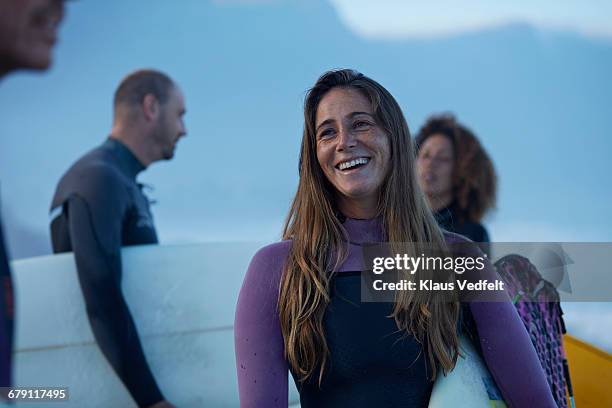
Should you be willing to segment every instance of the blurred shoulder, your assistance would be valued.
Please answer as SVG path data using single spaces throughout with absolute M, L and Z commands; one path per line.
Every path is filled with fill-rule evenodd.
M 80 197 L 86 201 L 91 205 L 111 205 L 117 202 L 122 202 L 129 193 L 129 189 L 124 177 L 116 167 L 103 160 L 99 160 L 94 157 L 80 159 L 70 167 L 62 177 L 58 183 L 54 197 L 52 206 L 56 206 L 60 205 L 75 195 Z
M 446 230 L 442 230 L 444 239 L 446 243 L 450 245 L 455 244 L 466 244 L 473 243 L 473 241 L 467 237 L 458 233 L 452 232 Z
M 124 177 L 110 155 L 103 150 L 98 148 L 89 152 L 74 162 L 64 174 L 60 183 L 68 184 L 72 187 L 79 188 L 86 188 L 93 184 L 97 186 L 111 186 L 124 183 Z
M 485 242 L 476 242 L 464 235 L 457 233 L 443 230 L 443 236 L 446 244 L 453 253 L 474 256 L 481 256 L 485 254 L 489 254 L 488 244 Z
M 487 231 L 485 227 L 481 224 L 477 222 L 468 221 L 455 225 L 453 230 L 454 232 L 469 238 L 473 241 L 478 243 L 482 243 L 489 242 L 489 236 Z

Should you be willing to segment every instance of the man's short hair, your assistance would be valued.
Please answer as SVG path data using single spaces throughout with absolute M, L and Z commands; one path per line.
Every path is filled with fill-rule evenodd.
M 123 79 L 114 94 L 114 107 L 116 108 L 120 105 L 134 106 L 141 104 L 147 94 L 151 94 L 157 99 L 160 104 L 166 103 L 170 97 L 170 93 L 174 83 L 170 77 L 159 71 L 147 69 L 142 69 L 132 73 Z

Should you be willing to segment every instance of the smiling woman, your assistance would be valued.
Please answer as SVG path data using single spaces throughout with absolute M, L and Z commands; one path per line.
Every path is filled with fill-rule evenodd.
M 466 242 L 458 236 L 441 232 L 416 181 L 413 146 L 403 113 L 392 95 L 377 82 L 351 69 L 324 73 L 307 95 L 304 108 L 304 126 L 299 165 L 300 180 L 283 233 L 284 241 L 264 247 L 252 259 L 239 296 L 235 324 L 236 360 L 241 407 L 288 407 L 288 371 L 299 388 L 301 407 L 366 407 L 427 406 L 436 375 L 454 368 L 459 354 L 459 298 L 437 292 L 399 293 L 391 303 L 368 303 L 361 300 L 361 275 L 365 270 L 363 263 L 363 246 L 370 243 L 428 243 L 436 247 L 445 247 L 447 243 Z M 485 359 L 507 403 L 511 406 L 554 407 L 554 403 L 534 349 L 521 321 L 503 291 L 496 302 L 486 303 L 475 297 L 468 303 L 476 324 Z M 486 260 L 480 277 L 492 281 L 496 276 Z M 475 248 L 476 256 L 483 254 Z
M 345 215 L 354 218 L 368 219 L 376 216 L 378 203 L 379 191 L 389 170 L 390 156 L 389 138 L 377 123 L 369 101 L 361 92 L 350 88 L 336 88 L 328 92 L 321 101 L 316 112 L 317 131 L 316 136 L 316 149 L 318 161 L 328 181 L 334 186 L 339 210 Z

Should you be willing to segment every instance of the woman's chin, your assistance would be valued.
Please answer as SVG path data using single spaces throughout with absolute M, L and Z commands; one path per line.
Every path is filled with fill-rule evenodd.
M 378 191 L 376 190 L 364 188 L 361 189 L 357 188 L 349 189 L 342 190 L 340 194 L 338 194 L 338 200 L 341 207 L 344 205 L 353 208 L 367 208 L 371 207 L 375 208 L 378 204 Z

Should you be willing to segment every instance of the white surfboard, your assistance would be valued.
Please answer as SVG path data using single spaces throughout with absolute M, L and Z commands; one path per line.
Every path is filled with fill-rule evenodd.
M 212 244 L 131 247 L 122 250 L 124 294 L 139 332 L 147 360 L 164 395 L 179 408 L 222 407 L 238 407 L 238 399 L 233 336 L 233 325 L 236 301 L 243 278 L 251 258 L 261 244 Z M 95 343 L 87 318 L 72 253 L 16 261 L 12 263 L 15 288 L 16 320 L 15 386 L 44 387 L 68 387 L 70 400 L 65 403 L 23 403 L 19 407 L 135 407 L 134 402 Z M 300 400 L 290 380 L 290 404 Z
M 436 378 L 430 399 L 429 408 L 507 408 L 486 366 L 469 339 L 464 336 L 460 336 L 460 346 L 461 354 L 454 369 L 445 376 L 441 374 Z

